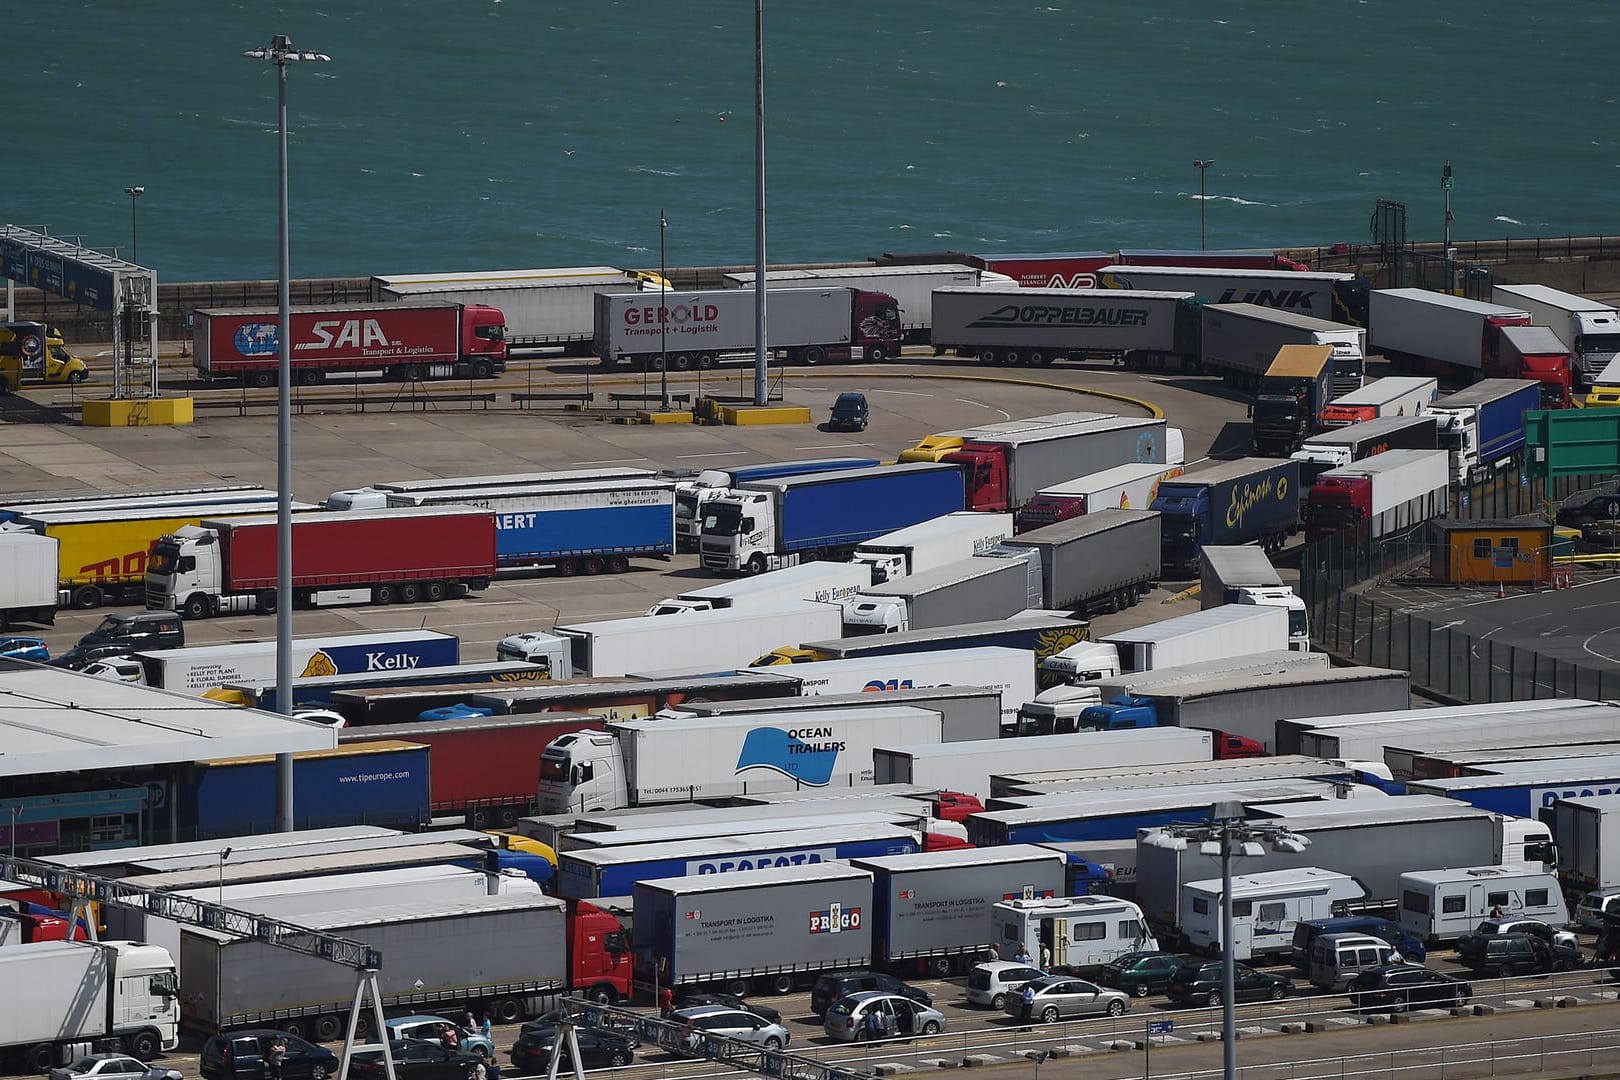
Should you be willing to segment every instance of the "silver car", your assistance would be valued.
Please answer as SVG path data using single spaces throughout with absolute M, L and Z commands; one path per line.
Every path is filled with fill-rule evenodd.
M 830 1006 L 824 1017 L 824 1032 L 837 1041 L 864 1041 L 874 1038 L 908 1038 L 916 1036 L 931 1036 L 944 1031 L 947 1019 L 941 1011 L 905 996 L 877 991 L 864 991 L 844 996 Z M 874 1011 L 882 1017 L 875 1034 L 872 1019 Z
M 1130 1010 L 1130 997 L 1123 992 L 1101 987 L 1085 980 L 1064 976 L 1049 976 L 1027 984 L 1026 989 L 1033 991 L 1033 1002 L 1026 1002 L 1023 992 L 1010 994 L 1004 1007 L 1006 1013 L 1016 1018 L 1051 1023 L 1068 1018 L 1100 1015 L 1121 1016 Z
M 79 1058 L 70 1065 L 50 1070 L 50 1080 L 180 1080 L 181 1074 L 175 1069 L 150 1066 L 127 1055 L 112 1053 L 102 1053 Z
M 720 1036 L 759 1046 L 769 1050 L 779 1050 L 789 1046 L 790 1033 L 782 1024 L 772 1022 L 745 1010 L 711 1005 L 671 1011 L 667 1019 L 672 1023 L 688 1026 L 699 1041 L 705 1035 Z

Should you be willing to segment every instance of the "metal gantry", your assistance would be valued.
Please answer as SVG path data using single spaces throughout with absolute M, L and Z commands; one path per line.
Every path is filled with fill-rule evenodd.
M 378 975 L 383 963 L 380 951 L 362 942 L 306 927 L 278 918 L 232 909 L 221 904 L 144 887 L 135 883 L 111 879 L 46 862 L 10 855 L 0 855 L 0 879 L 60 894 L 69 901 L 68 926 L 76 926 L 82 921 L 91 940 L 96 940 L 96 925 L 88 910 L 91 903 L 139 911 L 184 925 L 235 935 L 353 969 L 357 977 L 340 1066 L 339 1080 L 346 1080 L 353 1052 L 382 1050 L 387 1080 L 395 1080 L 394 1065 L 385 1029 Z M 355 1044 L 359 1017 L 369 1001 L 378 1043 Z

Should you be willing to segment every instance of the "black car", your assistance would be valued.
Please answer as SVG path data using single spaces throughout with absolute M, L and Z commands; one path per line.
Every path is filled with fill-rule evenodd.
M 1120 956 L 1103 967 L 1095 980 L 1102 985 L 1128 993 L 1136 997 L 1165 992 L 1174 973 L 1189 962 L 1172 954 L 1154 951 L 1139 951 Z
M 723 992 L 686 990 L 675 993 L 670 1007 L 673 1011 L 707 1005 L 719 1005 L 752 1013 L 772 1023 L 781 1023 L 781 1015 L 779 1011 L 770 1007 L 750 1002 L 741 997 Z
M 483 1059 L 480 1054 L 448 1050 L 441 1043 L 415 1039 L 396 1039 L 390 1041 L 390 1049 L 398 1080 L 471 1080 L 476 1065 Z M 353 1074 L 362 1077 L 386 1077 L 384 1058 L 381 1051 L 367 1051 L 353 1055 L 350 1067 Z
M 1463 964 L 1478 974 L 1508 977 L 1525 974 L 1542 974 L 1554 971 L 1572 970 L 1581 966 L 1582 958 L 1579 949 L 1563 941 L 1548 941 L 1537 935 L 1516 932 L 1491 935 L 1466 935 L 1458 943 L 1458 955 Z
M 338 1058 L 332 1051 L 281 1031 L 270 1029 L 254 1029 L 213 1036 L 205 1044 L 200 1057 L 200 1073 L 207 1080 L 265 1080 L 264 1055 L 278 1036 L 286 1041 L 286 1055 L 282 1064 L 284 1080 L 324 1080 L 337 1071 Z
M 1353 977 L 1347 987 L 1352 1006 L 1361 1011 L 1383 1011 L 1402 1012 L 1414 1007 L 1454 1007 L 1466 1004 L 1472 995 L 1471 985 L 1463 980 L 1414 964 L 1396 964 L 1363 971 Z
M 820 975 L 813 986 L 810 998 L 811 1009 L 816 1016 L 823 1017 L 830 1006 L 844 996 L 864 991 L 880 991 L 899 995 L 927 1005 L 932 1005 L 932 995 L 926 991 L 908 984 L 888 974 L 869 971 L 843 971 Z
M 578 1028 L 576 1034 L 582 1066 L 586 1068 L 618 1067 L 630 1064 L 634 1055 L 634 1048 L 628 1039 L 616 1033 Z M 542 1073 L 548 1070 L 557 1037 L 557 1028 L 531 1027 L 526 1026 L 514 1044 L 509 1055 L 513 1068 L 519 1073 Z M 565 1044 L 561 1059 L 562 1067 L 571 1067 L 569 1052 Z
M 1596 523 L 1614 523 L 1620 526 L 1620 493 L 1609 493 L 1590 497 L 1578 503 L 1560 506 L 1556 512 L 1556 524 L 1563 527 L 1577 528 Z
M 831 431 L 864 431 L 867 427 L 869 416 L 868 402 L 863 393 L 857 392 L 845 392 L 839 394 L 832 407 L 827 428 Z
M 1222 962 L 1188 963 L 1173 973 L 1167 988 L 1169 998 L 1182 1004 L 1217 1006 L 1223 1003 L 1223 989 Z M 1268 1000 L 1279 1000 L 1290 995 L 1294 988 L 1293 981 L 1286 977 L 1258 971 L 1238 962 L 1234 967 L 1234 997 L 1237 1002 Z

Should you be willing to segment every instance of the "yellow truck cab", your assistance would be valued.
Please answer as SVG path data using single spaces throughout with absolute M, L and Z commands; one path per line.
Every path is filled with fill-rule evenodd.
M 899 456 L 899 462 L 938 462 L 944 460 L 945 456 L 961 449 L 964 439 L 957 436 L 935 434 L 925 437 L 914 446 L 901 452 Z
M 1605 408 L 1620 407 L 1620 358 L 1609 362 L 1600 373 L 1593 377 L 1589 392 L 1581 402 L 1582 406 L 1588 408 Z
M 791 646 L 781 646 L 754 660 L 751 666 L 774 666 L 821 661 L 834 658 L 817 650 Z
M 69 352 L 59 329 L 35 322 L 18 322 L 0 325 L 0 377 L 4 378 L 7 390 L 14 390 L 24 382 L 44 382 L 48 384 L 78 383 L 88 379 L 89 370 L 85 361 Z

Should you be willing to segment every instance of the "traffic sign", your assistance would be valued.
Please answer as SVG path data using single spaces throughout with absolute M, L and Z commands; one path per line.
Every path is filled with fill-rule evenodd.
M 1151 1020 L 1147 1022 L 1147 1030 L 1149 1035 L 1166 1035 L 1173 1032 L 1175 1025 L 1173 1020 Z

